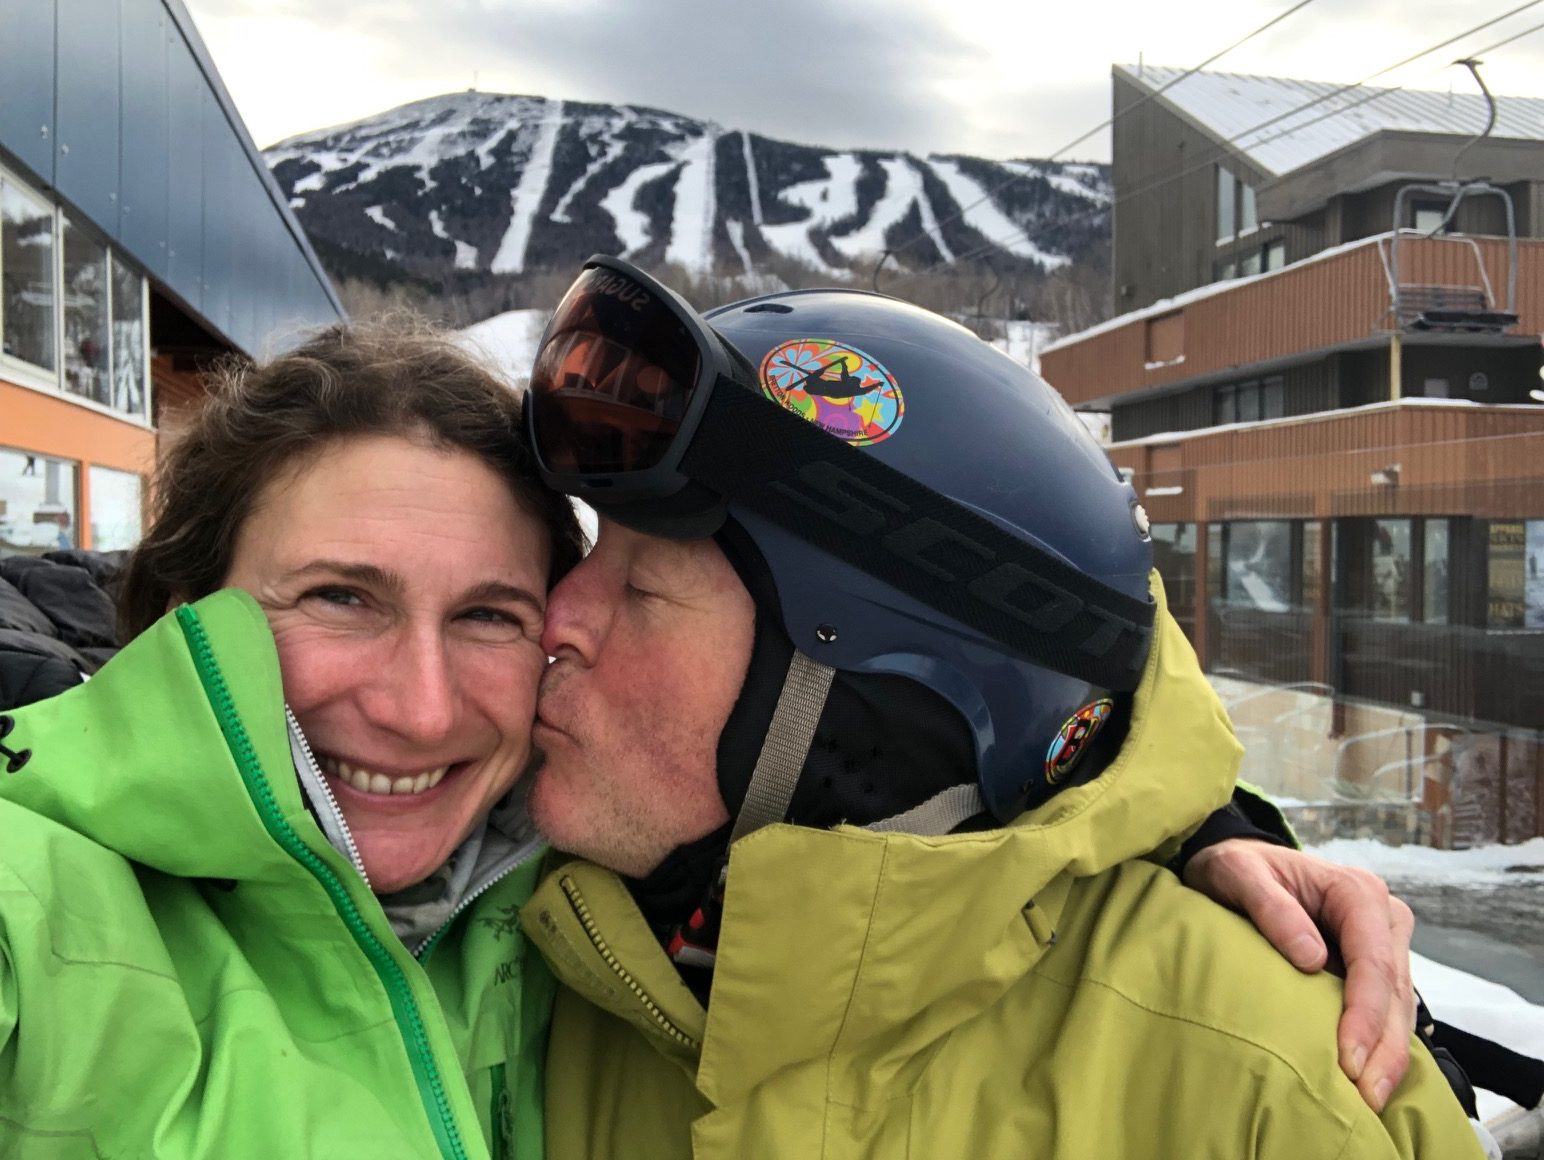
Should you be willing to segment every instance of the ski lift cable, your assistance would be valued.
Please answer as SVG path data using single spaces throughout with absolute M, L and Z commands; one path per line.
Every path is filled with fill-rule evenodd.
M 1044 160 L 1054 161 L 1091 137 L 1114 124 L 1117 119 L 1147 104 L 1166 91 L 1263 33 L 1314 1 L 1300 0 L 1296 4 L 1166 83 L 1126 109 L 1100 123 L 1058 149 Z M 972 209 L 991 199 L 1008 187 L 1031 176 L 1031 172 L 1020 172 L 1006 179 L 949 217 L 935 224 L 938 230 L 962 217 Z M 879 273 L 888 258 L 903 252 L 919 242 L 927 234 L 920 234 L 909 241 L 891 249 L 887 249 L 876 264 L 871 280 L 877 291 Z
M 1186 168 L 1133 189 L 1112 200 L 1111 206 L 1170 184 L 1226 158 L 1239 156 L 1245 148 L 1255 148 L 1292 135 L 1321 122 L 1404 90 L 1405 86 L 1380 88 L 1302 122 L 1284 127 L 1270 135 L 1240 146 L 1240 142 L 1258 132 L 1365 84 L 1369 81 L 1412 63 L 1537 5 L 1544 0 L 1530 1 L 1373 73 L 1359 81 L 1342 86 L 1239 132 L 1216 146 L 1211 153 Z M 955 266 L 1018 239 L 1029 240 L 1025 225 L 1019 225 L 1013 232 L 958 255 L 947 266 Z M 1474 55 L 1492 53 L 1544 28 L 1544 24 L 1538 24 L 1476 51 Z M 890 293 L 925 277 L 942 272 L 937 269 L 921 269 L 910 272 L 890 289 Z M 1092 219 L 1105 210 L 1101 207 L 1076 214 L 1058 223 L 1064 226 Z M 886 256 L 900 252 L 900 247 L 886 252 Z M 920 234 L 908 246 L 920 240 Z

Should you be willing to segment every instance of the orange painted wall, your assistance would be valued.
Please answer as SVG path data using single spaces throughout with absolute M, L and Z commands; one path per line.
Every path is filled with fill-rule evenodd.
M 82 547 L 90 548 L 90 514 L 89 467 L 93 465 L 139 474 L 148 478 L 155 460 L 156 436 L 152 429 L 117 419 L 50 394 L 18 386 L 0 377 L 0 446 L 45 454 L 78 462 L 81 468 L 78 522 Z

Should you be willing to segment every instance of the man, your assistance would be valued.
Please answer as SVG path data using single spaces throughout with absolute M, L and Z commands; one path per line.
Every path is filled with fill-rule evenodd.
M 594 259 L 558 309 L 532 376 L 531 430 L 549 482 L 598 506 L 603 518 L 595 551 L 551 593 L 544 642 L 550 655 L 536 733 L 548 757 L 531 790 L 531 812 L 557 847 L 588 858 L 557 865 L 523 912 L 524 925 L 562 981 L 548 1059 L 549 1157 L 1214 1156 L 1478 1156 L 1465 1116 L 1428 1056 L 1418 1056 L 1394 1097 L 1377 1085 L 1366 1103 L 1339 1067 L 1334 1042 L 1342 992 L 1333 980 L 1299 974 L 1242 920 L 1187 890 L 1143 852 L 1171 848 L 1229 796 L 1240 749 L 1151 576 L 1146 514 L 1075 418 L 1043 383 L 949 322 L 877 295 L 830 291 L 778 295 L 699 316 L 625 262 Z

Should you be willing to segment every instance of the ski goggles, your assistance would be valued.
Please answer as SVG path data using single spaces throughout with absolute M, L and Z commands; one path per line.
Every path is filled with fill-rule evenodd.
M 530 380 L 526 427 L 546 480 L 553 488 L 583 499 L 602 510 L 631 508 L 643 501 L 662 501 L 686 491 L 694 493 L 652 508 L 688 510 L 716 507 L 708 497 L 696 493 L 681 466 L 712 395 L 724 383 L 741 391 L 756 391 L 754 372 L 679 295 L 621 259 L 598 255 L 589 259 L 556 310 L 542 338 Z
M 599 255 L 589 259 L 555 311 L 538 348 L 525 406 L 527 432 L 545 483 L 592 505 L 603 515 L 648 534 L 677 538 L 707 537 L 720 529 L 730 510 L 767 520 L 811 545 L 1048 667 L 1111 689 L 1133 688 L 1152 624 L 1153 608 L 1096 582 L 1058 558 L 869 453 L 827 433 L 763 395 L 755 367 L 675 293 L 623 260 Z

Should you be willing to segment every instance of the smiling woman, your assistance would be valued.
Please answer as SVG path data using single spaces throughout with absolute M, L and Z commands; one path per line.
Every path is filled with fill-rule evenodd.
M 156 520 L 127 568 L 120 604 L 127 647 L 88 684 L 0 719 L 0 740 L 15 767 L 0 788 L 0 1154 L 51 1155 L 462 1157 L 541 1156 L 540 1058 L 551 986 L 510 918 L 531 892 L 540 846 L 523 807 L 547 588 L 576 562 L 583 544 L 569 504 L 538 485 L 512 392 L 444 338 L 395 323 L 390 329 L 333 329 L 265 367 L 227 367 L 206 407 L 167 455 L 158 479 Z

